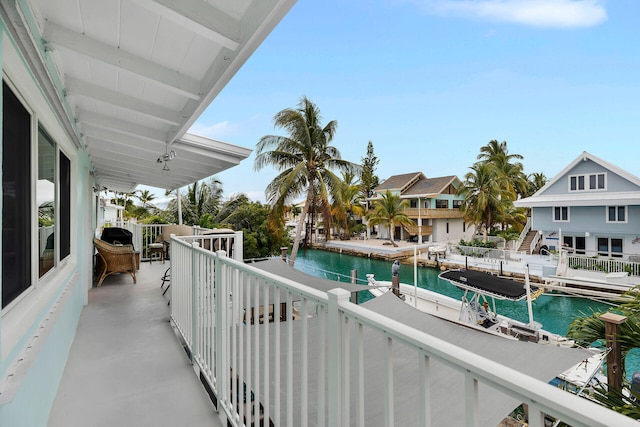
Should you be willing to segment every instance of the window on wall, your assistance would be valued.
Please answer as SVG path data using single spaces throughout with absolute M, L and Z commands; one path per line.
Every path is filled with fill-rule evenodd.
M 3 147 L 2 165 L 3 195 L 2 220 L 2 308 L 15 300 L 39 278 L 55 268 L 57 264 L 71 254 L 71 161 L 42 126 L 38 126 L 37 134 L 32 136 L 32 124 L 36 119 L 15 94 L 8 83 L 3 81 Z M 37 213 L 38 229 L 32 231 L 32 219 Z M 32 249 L 37 246 L 36 258 L 32 258 Z M 32 271 L 37 271 L 37 276 L 32 276 Z M 36 189 L 32 198 L 32 188 Z
M 623 257 L 623 239 L 618 238 L 601 237 L 597 239 L 598 249 L 598 253 L 600 256 L 617 257 Z
M 460 208 L 462 204 L 462 200 L 453 200 L 452 202 L 452 206 L 454 209 L 458 209 Z
M 438 200 L 440 199 L 436 200 L 436 208 L 441 208 L 445 209 L 448 208 L 448 201 L 446 200 Z
M 607 209 L 607 221 L 605 222 L 612 223 L 626 223 L 627 221 L 626 206 L 608 206 Z
M 569 190 L 572 191 L 599 190 L 603 190 L 606 189 L 606 173 L 594 173 L 596 174 L 573 175 L 569 177 Z
M 39 267 L 39 277 L 41 277 L 47 272 L 53 268 L 56 259 L 55 242 L 56 194 L 56 148 L 54 143 L 42 128 L 38 129 L 38 179 L 36 188 L 38 212 Z
M 31 146 L 31 115 L 9 87 L 3 82 L 3 130 L 2 179 L 3 191 L 2 226 L 2 307 L 6 306 L 31 286 L 31 248 L 29 242 L 31 242 L 30 206 L 31 196 L 30 174 Z
M 553 210 L 553 221 L 556 222 L 568 222 L 569 220 L 569 207 L 554 207 Z

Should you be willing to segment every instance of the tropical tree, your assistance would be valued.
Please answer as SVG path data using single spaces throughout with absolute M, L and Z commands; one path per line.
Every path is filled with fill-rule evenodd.
M 502 188 L 502 197 L 507 198 L 512 201 L 516 199 L 518 195 L 524 195 L 527 193 L 528 183 L 526 176 L 523 171 L 523 164 L 515 160 L 522 160 L 524 156 L 517 154 L 509 154 L 506 141 L 499 142 L 496 140 L 491 140 L 488 144 L 480 148 L 480 153 L 477 158 L 481 161 L 491 163 L 496 167 L 497 177 Z
M 406 201 L 402 200 L 399 195 L 396 195 L 388 190 L 382 194 L 380 199 L 374 200 L 372 204 L 372 210 L 367 214 L 366 219 L 371 226 L 379 225 L 388 226 L 389 232 L 389 237 L 391 244 L 395 247 L 399 246 L 394 242 L 394 233 L 395 225 L 414 225 L 414 223 L 404 212 L 407 206 Z
M 148 190 L 146 189 L 144 190 L 139 190 L 136 192 L 136 196 L 140 201 L 145 209 L 151 204 L 149 203 L 157 197 L 152 193 Z
M 477 229 L 483 228 L 483 242 L 487 242 L 487 236 L 491 229 L 495 216 L 502 214 L 505 205 L 501 199 L 501 189 L 500 182 L 497 178 L 498 172 L 493 164 L 485 162 L 479 162 L 470 167 L 471 171 L 465 175 L 465 180 L 458 190 L 458 195 L 464 196 L 461 205 L 464 220 L 475 225 Z
M 362 163 L 362 170 L 360 178 L 361 188 L 363 199 L 367 199 L 373 197 L 375 188 L 379 185 L 379 179 L 375 172 L 376 167 L 380 160 L 375 156 L 374 152 L 373 143 L 369 140 L 366 155 L 361 159 Z
M 294 265 L 300 243 L 303 224 L 310 209 L 316 199 L 328 206 L 329 195 L 335 194 L 342 182 L 333 170 L 355 173 L 360 171 L 357 165 L 342 159 L 339 150 L 331 144 L 337 129 L 337 122 L 333 120 L 323 126 L 319 108 L 304 95 L 299 102 L 297 108 L 287 108 L 274 115 L 274 126 L 285 130 L 289 136 L 270 135 L 262 136 L 256 147 L 255 169 L 259 170 L 268 165 L 276 168 L 280 172 L 267 187 L 265 191 L 267 200 L 272 206 L 270 221 L 272 226 L 282 223 L 284 216 L 284 208 L 299 196 L 305 194 L 305 203 L 296 229 L 296 233 L 289 264 Z M 327 230 L 330 216 L 324 218 Z
M 337 221 L 341 222 L 344 232 L 344 239 L 349 240 L 351 235 L 350 224 L 353 215 L 361 216 L 365 214 L 365 209 L 363 205 L 363 199 L 361 190 L 361 186 L 354 182 L 354 175 L 350 173 L 343 173 L 343 184 L 339 189 L 335 197 L 331 213 Z
M 544 173 L 539 172 L 529 174 L 527 178 L 528 182 L 528 187 L 526 196 L 528 197 L 532 195 L 540 189 L 546 184 L 548 180 Z

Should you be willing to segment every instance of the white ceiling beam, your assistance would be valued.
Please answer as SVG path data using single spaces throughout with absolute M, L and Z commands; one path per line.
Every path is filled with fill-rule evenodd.
M 140 6 L 157 14 L 218 44 L 234 51 L 240 46 L 240 23 L 237 19 L 202 0 L 131 0 Z
M 48 23 L 45 29 L 45 39 L 47 43 L 66 48 L 135 74 L 142 77 L 153 81 L 163 87 L 177 94 L 198 101 L 202 95 L 199 82 L 178 72 L 125 51 L 117 47 L 111 46 L 91 38 L 83 34 L 75 32 L 57 24 Z
M 141 114 L 146 116 L 174 126 L 179 126 L 182 122 L 182 117 L 181 113 L 139 99 L 120 92 L 114 91 L 65 75 L 65 80 L 67 93 L 72 96 L 76 94 L 94 99 Z
M 87 131 L 87 126 L 112 130 L 121 134 L 156 142 L 167 143 L 167 134 L 160 130 L 140 125 L 113 117 L 83 110 L 79 110 L 77 116 L 80 124 L 85 134 L 90 134 Z

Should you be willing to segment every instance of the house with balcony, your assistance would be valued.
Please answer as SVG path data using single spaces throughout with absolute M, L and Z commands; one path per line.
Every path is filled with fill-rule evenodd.
M 428 178 L 421 172 L 393 175 L 375 188 L 376 197 L 387 191 L 400 196 L 407 204 L 405 212 L 415 223 L 411 226 L 396 226 L 394 239 L 405 240 L 410 239 L 419 243 L 434 242 L 443 242 L 462 239 L 469 240 L 475 232 L 474 226 L 465 223 L 460 207 L 462 202 L 462 197 L 457 195 L 457 190 L 462 183 L 457 176 L 448 176 L 432 178 Z M 378 231 L 378 238 L 388 238 L 388 231 L 381 226 Z
M 537 234 L 539 247 L 545 247 L 549 250 L 558 250 L 561 246 L 578 255 L 636 261 L 640 260 L 640 178 L 614 165 L 587 152 L 583 152 L 532 196 L 514 202 L 514 206 L 530 208 L 531 229 L 530 234 Z
M 345 289 L 320 290 L 242 262 L 242 239 L 238 234 L 216 235 L 171 236 L 169 260 L 142 263 L 136 275 L 115 274 L 94 288 L 94 238 L 99 222 L 99 191 L 133 192 L 139 184 L 174 190 L 233 167 L 250 155 L 249 149 L 187 133 L 189 128 L 293 6 L 294 0 L 143 0 L 110 2 L 98 0 L 1 0 L 0 5 L 0 65 L 2 69 L 2 244 L 0 326 L 0 426 L 25 427 L 99 425 L 247 425 L 250 421 L 269 420 L 276 426 L 311 425 L 443 425 L 496 424 L 496 419 L 522 402 L 528 403 L 533 425 L 541 425 L 542 413 L 556 414 L 574 426 L 631 425 L 631 420 L 547 384 L 549 372 L 534 370 L 522 372 L 457 344 L 436 339 L 399 318 L 352 304 Z M 160 233 L 132 224 L 131 234 L 144 262 L 148 236 Z M 547 360 L 556 360 L 554 348 L 547 347 Z M 504 342 L 515 352 L 523 343 Z M 453 385 L 445 395 L 440 385 Z

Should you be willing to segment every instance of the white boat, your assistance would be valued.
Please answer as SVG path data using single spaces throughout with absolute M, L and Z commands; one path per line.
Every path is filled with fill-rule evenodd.
M 541 289 L 529 285 L 528 276 L 525 284 L 509 279 L 482 272 L 461 269 L 442 272 L 438 276 L 464 291 L 463 298 L 459 300 L 426 289 L 399 283 L 400 298 L 407 304 L 425 313 L 486 333 L 501 336 L 506 339 L 526 341 L 544 345 L 571 347 L 575 346 L 574 342 L 561 335 L 544 330 L 541 325 L 533 320 L 531 302 L 542 293 Z M 604 352 L 593 348 L 594 355 L 559 375 L 555 381 L 556 385 L 579 394 L 591 385 L 596 376 L 600 382 L 606 381 L 602 373 L 602 364 L 604 360 Z M 528 300 L 529 324 L 496 313 L 495 299 L 504 300 L 519 301 L 525 298 Z M 373 275 L 367 275 L 369 292 L 375 296 L 391 291 L 392 281 L 376 281 Z

